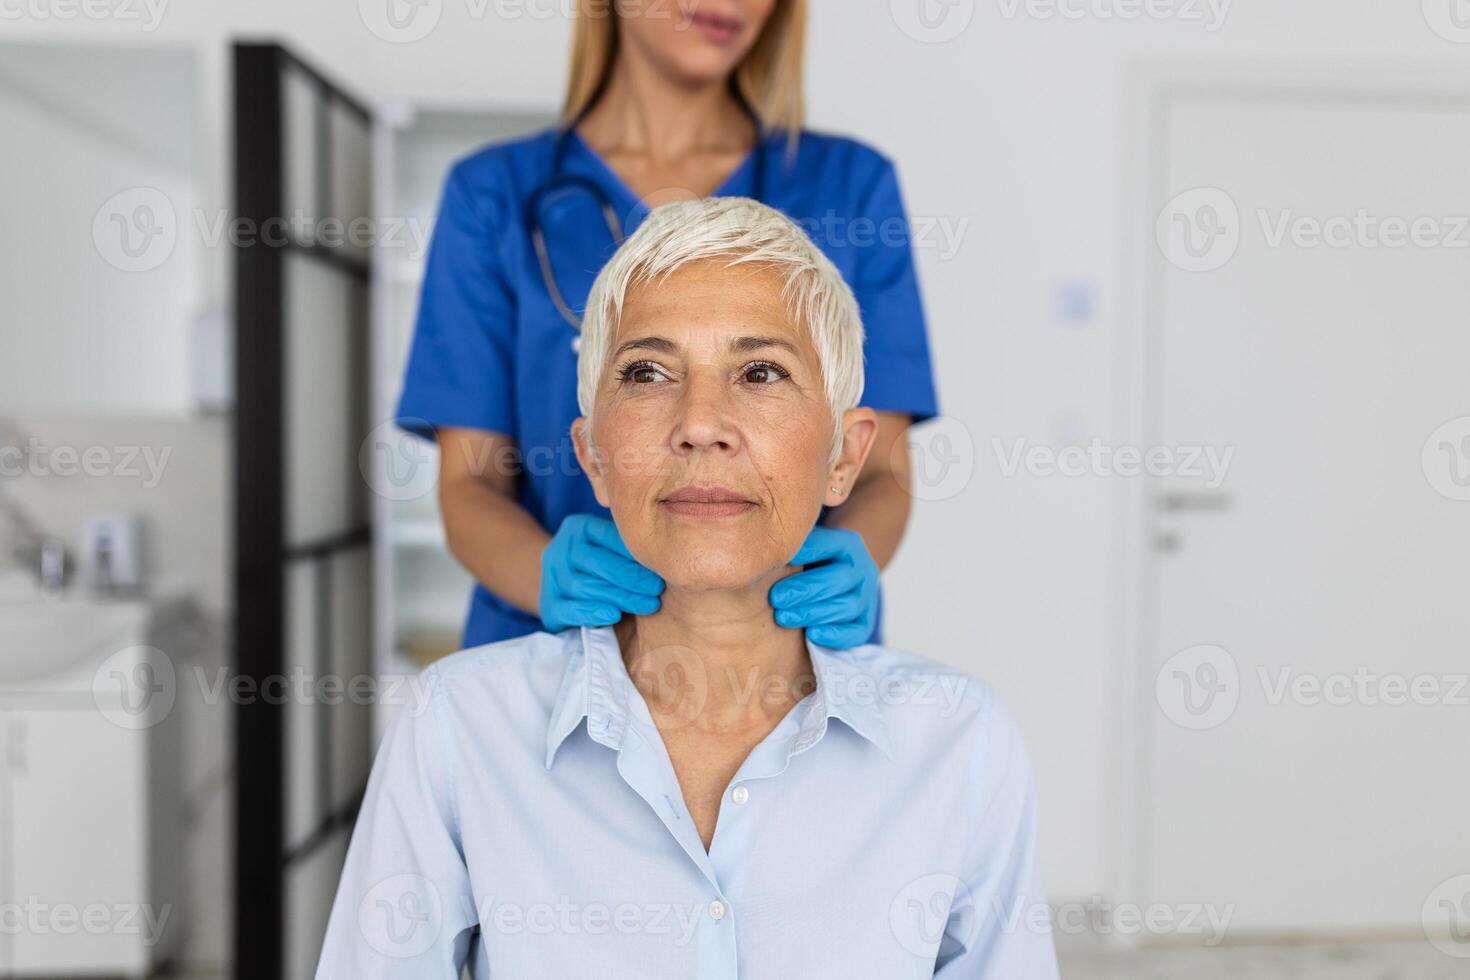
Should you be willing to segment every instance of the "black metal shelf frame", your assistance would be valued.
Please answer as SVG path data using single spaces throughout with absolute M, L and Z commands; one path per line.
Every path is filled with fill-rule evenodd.
M 365 289 L 372 277 L 367 259 L 316 243 L 288 239 L 283 246 L 240 245 L 235 248 L 236 406 L 234 477 L 235 549 L 235 664 L 238 674 L 259 686 L 288 672 L 288 572 L 305 564 L 314 574 L 314 668 L 321 677 L 334 671 L 333 654 L 334 560 L 347 553 L 372 547 L 371 525 L 363 523 L 311 542 L 288 542 L 289 513 L 286 268 L 289 256 L 307 257 Z M 317 826 L 295 843 L 287 840 L 286 717 L 285 705 L 260 698 L 236 706 L 234 748 L 236 760 L 234 974 L 241 979 L 285 976 L 288 870 L 310 857 L 354 820 L 361 786 L 339 803 L 333 775 L 333 715 L 324 709 L 315 711 Z M 314 195 L 321 215 L 332 206 L 334 168 L 330 123 L 334 106 L 346 111 L 370 129 L 371 115 L 365 106 L 279 44 L 234 45 L 234 173 L 237 216 L 262 229 L 268 220 L 285 218 L 287 140 L 285 82 L 288 72 L 299 72 L 314 89 Z M 366 317 L 343 366 L 353 376 L 352 396 L 366 406 L 369 340 Z

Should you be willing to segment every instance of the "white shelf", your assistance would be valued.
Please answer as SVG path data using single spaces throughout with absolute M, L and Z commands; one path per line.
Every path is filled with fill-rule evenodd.
M 435 548 L 444 549 L 447 545 L 443 524 L 438 520 L 416 519 L 407 521 L 394 521 L 391 530 L 391 540 L 394 546 L 409 548 Z
M 490 142 L 514 137 L 554 123 L 556 110 L 516 105 L 452 103 L 426 104 L 402 99 L 387 102 L 374 130 L 374 210 L 379 216 L 391 215 L 425 229 L 431 228 L 444 179 L 454 161 Z M 440 634 L 458 637 L 473 581 L 448 552 L 444 530 L 432 501 L 401 502 L 379 497 L 373 502 L 376 537 L 386 545 L 377 550 L 374 563 L 377 627 L 376 670 L 385 676 L 405 669 L 403 650 L 410 642 L 430 642 Z M 425 273 L 425 255 L 379 249 L 374 255 L 374 417 L 388 419 L 396 410 L 418 299 Z M 381 710 L 375 714 L 379 732 L 389 719 Z
M 424 261 L 419 259 L 400 258 L 386 262 L 385 267 L 390 281 L 396 285 L 414 287 L 420 286 L 424 277 L 425 265 Z

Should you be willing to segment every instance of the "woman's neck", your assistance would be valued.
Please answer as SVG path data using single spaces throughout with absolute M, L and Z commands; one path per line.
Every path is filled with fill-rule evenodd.
M 656 163 L 676 162 L 699 152 L 745 153 L 755 140 L 755 129 L 723 82 L 680 84 L 637 53 L 625 51 L 617 58 L 603 94 L 577 127 L 585 141 L 606 155 L 640 155 Z
M 768 725 L 814 689 L 814 678 L 803 631 L 778 627 L 768 600 L 770 585 L 796 570 L 788 567 L 746 589 L 692 592 L 669 587 L 662 596 L 660 610 L 649 616 L 627 616 L 614 627 L 630 675 L 641 690 L 657 723 L 692 724 L 710 731 L 739 731 Z

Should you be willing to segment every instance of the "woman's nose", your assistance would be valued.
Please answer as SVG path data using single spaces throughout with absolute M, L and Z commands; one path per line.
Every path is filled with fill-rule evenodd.
M 686 453 L 698 451 L 735 452 L 739 447 L 739 435 L 732 412 L 733 407 L 728 386 L 722 377 L 700 376 L 698 372 L 686 382 L 678 408 L 679 413 L 673 436 L 674 451 Z

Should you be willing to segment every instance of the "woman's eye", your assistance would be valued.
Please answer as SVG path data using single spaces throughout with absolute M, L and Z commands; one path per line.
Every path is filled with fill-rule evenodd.
M 770 384 L 789 376 L 787 372 L 773 364 L 763 362 L 750 365 L 745 368 L 742 375 L 744 382 L 757 385 Z
M 624 367 L 619 374 L 621 380 L 635 384 L 647 384 L 654 383 L 664 377 L 663 372 L 655 365 L 650 362 L 635 362 Z

